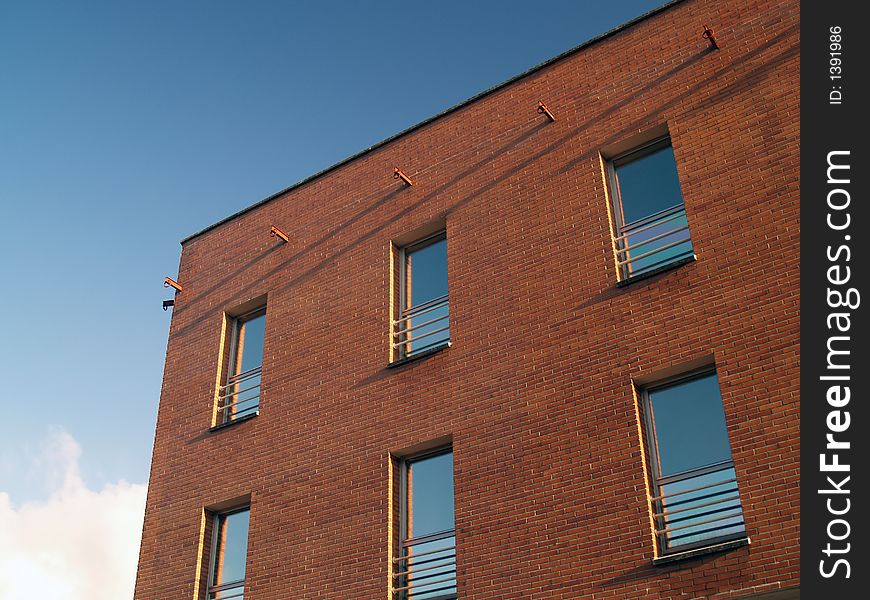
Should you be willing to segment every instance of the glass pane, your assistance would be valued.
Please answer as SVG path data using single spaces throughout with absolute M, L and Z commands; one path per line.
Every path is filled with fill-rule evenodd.
M 649 391 L 649 396 L 652 409 L 660 471 L 662 477 L 732 459 L 717 375 L 713 373 L 708 375 L 667 387 Z
M 249 510 L 242 511 L 218 517 L 218 530 L 216 540 L 214 570 L 211 585 L 215 586 L 245 579 L 245 572 L 249 523 Z
M 452 452 L 413 461 L 408 467 L 407 482 L 410 501 L 408 515 L 408 538 L 414 538 L 454 528 L 453 467 Z
M 406 304 L 407 308 L 425 303 L 447 294 L 447 247 L 446 238 L 407 254 L 406 276 L 409 280 Z
M 238 346 L 237 353 L 240 358 L 236 369 L 236 373 L 244 372 L 254 368 L 262 366 L 265 329 L 265 314 L 261 315 L 241 323 L 239 327 L 238 338 Z
M 668 145 L 623 164 L 615 163 L 615 170 L 622 210 L 623 224 L 628 224 L 673 206 L 683 203 L 672 146 Z

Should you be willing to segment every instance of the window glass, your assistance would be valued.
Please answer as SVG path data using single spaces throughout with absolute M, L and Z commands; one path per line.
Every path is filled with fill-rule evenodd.
M 417 306 L 448 294 L 447 279 L 447 243 L 445 238 L 433 243 L 416 250 L 409 251 L 406 256 L 407 263 L 406 274 L 410 282 L 406 303 L 407 307 Z
M 622 203 L 623 223 L 630 223 L 666 209 L 683 202 L 672 146 L 668 145 L 634 159 L 629 156 L 614 164 Z
M 218 516 L 217 531 L 215 538 L 215 547 L 213 551 L 215 555 L 212 585 L 217 586 L 244 580 L 245 574 L 250 511 L 248 509 L 238 512 Z
M 657 449 L 662 477 L 732 459 L 717 377 L 713 374 L 649 392 L 658 444 Z
M 451 452 L 412 461 L 408 466 L 408 493 L 410 497 L 410 509 L 408 517 L 408 538 L 415 538 L 434 533 L 454 529 L 453 468 L 453 456 Z
M 245 321 L 239 322 L 238 338 L 237 342 L 238 346 L 238 363 L 236 367 L 236 373 L 242 373 L 254 368 L 262 366 L 265 330 L 265 313 Z

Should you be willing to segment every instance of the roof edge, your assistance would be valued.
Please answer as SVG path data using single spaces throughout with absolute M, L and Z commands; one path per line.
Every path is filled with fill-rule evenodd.
M 516 75 L 438 113 L 335 163 L 224 218 L 182 239 L 180 243 L 184 244 L 273 200 L 313 181 L 355 160 L 469 105 L 557 62 L 627 29 L 651 17 L 685 1 L 686 0 L 670 0 L 664 4 L 596 36 Z

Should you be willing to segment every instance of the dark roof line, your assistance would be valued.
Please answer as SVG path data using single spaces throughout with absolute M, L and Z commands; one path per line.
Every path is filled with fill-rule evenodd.
M 507 80 L 485 90 L 420 122 L 311 175 L 229 216 L 216 222 L 181 240 L 181 245 L 266 203 L 317 179 L 338 168 L 382 147 L 399 138 L 409 134 L 437 120 L 539 71 L 550 65 L 591 46 L 659 13 L 685 0 L 670 0 L 670 1 L 614 28 L 596 36 Z

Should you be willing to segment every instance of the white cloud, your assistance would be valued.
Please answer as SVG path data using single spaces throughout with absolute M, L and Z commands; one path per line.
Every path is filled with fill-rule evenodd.
M 14 506 L 8 494 L 0 491 L 0 600 L 122 600 L 132 598 L 147 486 L 120 481 L 97 491 L 88 489 L 82 480 L 78 464 L 81 448 L 72 436 L 63 431 L 54 431 L 43 446 L 38 461 L 42 475 L 50 481 L 52 491 L 47 500 Z

